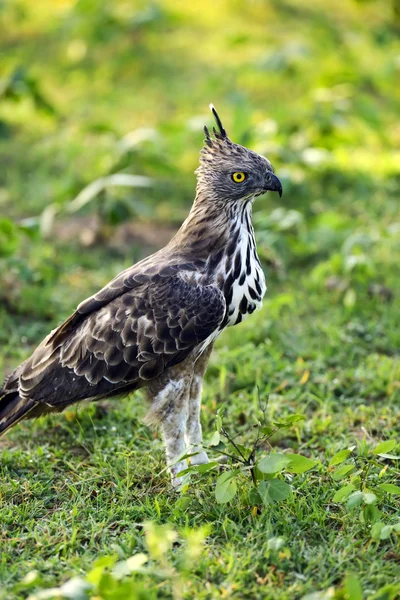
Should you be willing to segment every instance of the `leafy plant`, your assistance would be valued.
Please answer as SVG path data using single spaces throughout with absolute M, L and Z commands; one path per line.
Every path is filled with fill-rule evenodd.
M 387 524 L 380 519 L 384 518 L 388 519 L 392 517 L 385 502 L 386 498 L 400 496 L 400 486 L 390 481 L 380 482 L 381 478 L 386 474 L 390 463 L 383 464 L 382 459 L 388 461 L 400 461 L 400 456 L 391 453 L 397 445 L 397 441 L 392 439 L 381 442 L 373 449 L 362 442 L 359 447 L 355 446 L 341 450 L 332 457 L 329 463 L 332 479 L 343 484 L 335 493 L 333 497 L 333 502 L 344 503 L 349 513 L 359 509 L 359 520 L 365 527 L 369 528 L 371 537 L 376 540 L 383 540 L 388 538 L 392 535 L 400 534 L 400 520 L 391 524 Z
M 285 500 L 291 495 L 291 487 L 290 483 L 293 475 L 305 473 L 316 466 L 317 462 L 299 454 L 271 452 L 270 439 L 279 431 L 291 427 L 296 423 L 305 419 L 304 415 L 297 414 L 291 415 L 287 419 L 269 424 L 267 420 L 265 404 L 261 409 L 262 414 L 261 418 L 254 426 L 256 432 L 254 438 L 250 444 L 243 445 L 237 441 L 237 436 L 232 437 L 223 424 L 223 407 L 217 411 L 216 420 L 216 429 L 205 449 L 215 453 L 228 462 L 229 466 L 222 467 L 225 471 L 217 477 L 215 488 L 215 497 L 217 502 L 223 504 L 231 501 L 238 492 L 240 486 L 243 485 L 248 495 L 248 501 L 252 506 L 267 505 Z M 182 477 L 187 474 L 196 473 L 202 476 L 221 467 L 219 461 L 214 461 L 204 465 L 194 465 L 181 472 Z M 266 447 L 270 452 L 265 454 Z

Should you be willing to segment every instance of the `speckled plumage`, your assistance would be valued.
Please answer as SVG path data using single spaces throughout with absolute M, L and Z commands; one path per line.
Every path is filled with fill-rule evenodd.
M 163 249 L 122 272 L 100 291 L 80 304 L 70 318 L 49 334 L 26 361 L 16 368 L 3 384 L 0 393 L 0 434 L 23 418 L 58 411 L 82 399 L 97 399 L 123 394 L 143 387 L 147 388 L 150 402 L 148 423 L 161 423 L 166 446 L 167 458 L 174 481 L 179 481 L 177 474 L 185 465 L 177 460 L 189 447 L 197 453 L 191 462 L 206 462 L 207 458 L 201 447 L 200 407 L 202 382 L 213 343 L 224 328 L 239 323 L 260 306 L 266 288 L 251 224 L 251 208 L 255 197 L 268 190 L 281 191 L 280 183 L 267 159 L 229 140 L 218 116 L 212 107 L 218 126 L 213 138 L 207 130 L 197 175 L 198 181 L 195 200 L 189 215 L 176 235 Z M 232 174 L 239 171 L 246 175 L 243 182 L 235 183 Z

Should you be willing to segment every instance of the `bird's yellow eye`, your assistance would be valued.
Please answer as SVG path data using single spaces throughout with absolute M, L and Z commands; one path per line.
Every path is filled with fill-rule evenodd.
M 246 178 L 246 174 L 243 172 L 235 172 L 232 174 L 232 178 L 234 182 L 239 183 L 243 182 Z

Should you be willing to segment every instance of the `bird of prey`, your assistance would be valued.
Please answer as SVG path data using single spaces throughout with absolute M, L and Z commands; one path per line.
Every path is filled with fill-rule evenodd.
M 202 447 L 200 412 L 203 378 L 214 341 L 225 328 L 239 323 L 260 306 L 266 289 L 264 276 L 257 253 L 252 220 L 252 206 L 255 198 L 269 190 L 282 194 L 282 186 L 269 161 L 262 156 L 230 140 L 214 107 L 209 105 L 218 126 L 212 133 L 204 126 L 205 137 L 198 168 L 196 194 L 190 213 L 175 236 L 164 248 L 123 271 L 97 293 L 82 302 L 68 319 L 49 334 L 27 359 L 10 374 L 0 389 L 0 434 L 22 419 L 60 411 L 72 404 L 85 399 L 95 400 L 126 394 L 140 388 L 147 388 L 150 405 L 146 422 L 161 425 L 169 468 L 174 485 L 180 483 L 179 472 L 187 466 L 179 457 L 192 452 L 191 465 L 209 461 Z

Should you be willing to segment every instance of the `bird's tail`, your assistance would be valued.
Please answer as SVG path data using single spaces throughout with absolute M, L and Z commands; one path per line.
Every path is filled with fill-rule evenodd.
M 0 436 L 11 427 L 22 419 L 28 416 L 37 404 L 34 401 L 25 399 L 20 397 L 18 390 L 2 391 L 0 389 Z

